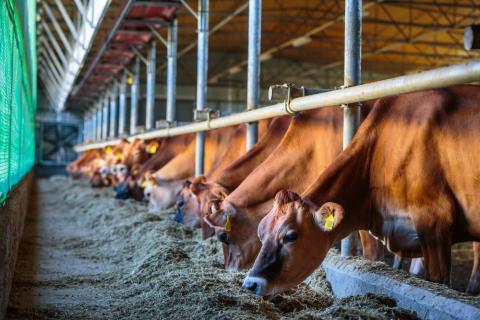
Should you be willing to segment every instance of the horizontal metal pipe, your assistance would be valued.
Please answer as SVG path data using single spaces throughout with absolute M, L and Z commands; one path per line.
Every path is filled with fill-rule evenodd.
M 356 86 L 298 98 L 291 100 L 289 110 L 296 112 L 325 107 L 364 101 L 412 92 L 444 87 L 452 85 L 480 81 L 480 60 L 477 60 L 408 75 L 393 78 Z M 132 136 L 128 139 L 131 141 L 136 138 L 149 139 L 172 136 L 230 126 L 285 115 L 289 113 L 283 102 L 266 107 L 218 118 L 208 121 L 198 122 L 183 126 L 158 130 Z M 119 139 L 97 143 L 77 146 L 73 149 L 78 152 L 107 146 L 119 142 Z

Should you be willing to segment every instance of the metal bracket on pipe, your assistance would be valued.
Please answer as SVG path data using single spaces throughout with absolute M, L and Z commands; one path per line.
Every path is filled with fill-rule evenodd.
M 305 95 L 305 89 L 303 86 L 299 88 L 293 84 L 289 83 L 286 83 L 278 85 L 270 85 L 268 92 L 268 99 L 270 100 L 281 93 L 282 96 L 286 96 L 284 100 L 285 107 L 285 111 L 289 114 L 293 114 L 296 112 L 290 108 L 290 102 L 292 98 L 300 97 Z
M 119 132 L 118 138 L 121 139 L 127 139 L 129 137 L 129 133 L 125 131 L 124 131 L 120 133 Z
M 157 120 L 155 123 L 155 128 L 158 129 L 165 129 L 173 127 L 176 127 L 176 121 L 172 122 L 165 120 Z
M 218 110 L 214 110 L 210 108 L 205 108 L 207 109 L 199 110 L 195 109 L 194 112 L 194 121 L 210 121 L 211 119 L 218 118 L 220 115 Z
M 362 105 L 362 103 L 360 102 L 354 102 L 356 103 L 346 104 L 341 104 L 340 106 L 343 110 L 343 108 L 352 107 L 361 107 Z M 336 90 L 340 90 L 345 89 L 351 87 L 351 86 L 346 85 L 342 85 L 334 89 Z
M 314 88 L 306 88 L 303 86 L 298 87 L 294 84 L 285 83 L 283 84 L 275 84 L 270 86 L 268 92 L 268 98 L 270 102 L 273 99 L 280 99 L 287 95 L 290 90 L 290 98 L 292 99 L 305 96 L 326 92 L 331 91 L 334 89 Z

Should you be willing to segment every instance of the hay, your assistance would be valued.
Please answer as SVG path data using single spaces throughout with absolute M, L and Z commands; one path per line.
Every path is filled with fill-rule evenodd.
M 122 201 L 113 199 L 113 191 L 105 189 L 90 189 L 84 181 L 75 181 L 61 177 L 38 181 L 37 210 L 43 214 L 35 221 L 28 221 L 29 229 L 33 223 L 39 223 L 41 232 L 37 235 L 28 234 L 22 247 L 7 319 L 97 319 L 101 318 L 114 319 L 290 319 L 415 319 L 414 315 L 396 307 L 394 301 L 388 298 L 370 295 L 337 299 L 333 296 L 323 271 L 319 269 L 300 286 L 281 295 L 267 299 L 255 296 L 240 288 L 245 272 L 225 272 L 222 265 L 223 259 L 220 244 L 214 239 L 203 241 L 198 230 L 190 231 L 173 222 L 171 210 L 156 214 L 148 213 L 145 205 L 132 200 Z M 66 266 L 55 260 L 41 260 L 33 266 L 29 257 L 35 254 L 37 244 L 53 252 L 60 252 L 72 265 Z M 23 300 L 33 291 L 45 296 L 30 304 Z M 47 296 L 52 292 L 68 294 L 60 299 Z M 33 271 L 41 276 L 31 276 Z

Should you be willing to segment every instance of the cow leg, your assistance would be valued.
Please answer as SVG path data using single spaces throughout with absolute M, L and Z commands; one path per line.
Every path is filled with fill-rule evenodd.
M 395 254 L 394 257 L 394 261 L 392 267 L 392 268 L 396 270 L 400 270 L 402 266 L 403 258 L 400 256 Z
M 409 271 L 410 274 L 420 277 L 425 271 L 424 264 L 422 258 L 412 258 L 411 261 Z
M 472 271 L 466 291 L 468 293 L 473 295 L 477 295 L 480 291 L 480 243 L 478 242 L 473 242 L 473 266 Z
M 441 232 L 430 230 L 430 232 L 420 233 L 419 234 L 424 260 L 425 272 L 425 279 L 430 281 L 449 285 L 451 262 L 451 246 L 450 235 L 448 231 Z
M 382 243 L 378 240 L 373 237 L 369 232 L 363 230 L 359 232 L 363 250 L 363 256 L 368 259 L 372 261 L 383 261 L 384 257 L 384 247 Z

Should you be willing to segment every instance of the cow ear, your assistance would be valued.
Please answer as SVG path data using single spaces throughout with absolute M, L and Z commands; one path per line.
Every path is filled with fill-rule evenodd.
M 327 232 L 331 231 L 338 226 L 343 218 L 344 214 L 344 210 L 342 206 L 336 203 L 330 202 L 326 202 L 328 203 L 323 204 L 320 208 L 315 211 L 313 217 L 315 222 L 321 230 Z

